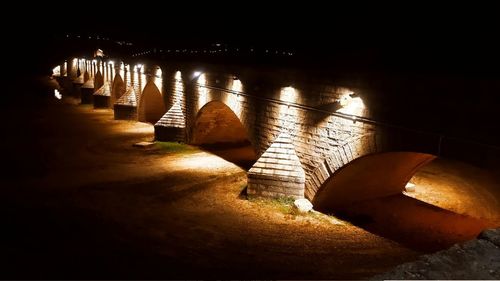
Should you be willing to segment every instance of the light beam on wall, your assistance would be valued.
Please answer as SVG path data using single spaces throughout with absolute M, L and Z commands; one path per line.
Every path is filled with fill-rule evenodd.
M 155 76 L 159 78 L 163 77 L 162 76 L 162 71 L 160 67 L 157 67 L 156 70 Z
M 280 100 L 285 102 L 288 106 L 292 103 L 295 103 L 297 98 L 297 94 L 296 89 L 290 86 L 288 87 L 283 88 L 282 87 Z
M 155 84 L 162 94 L 163 94 L 163 86 L 162 71 L 160 67 L 158 66 L 156 66 L 154 70 L 153 77 L 154 78 L 152 78 Z
M 174 91 L 175 91 L 174 103 L 180 100 L 180 98 L 182 95 L 184 91 L 184 86 L 182 78 L 182 75 L 180 71 L 176 71 L 174 79 L 175 79 Z
M 231 80 L 233 81 L 232 84 L 231 89 L 233 93 L 238 93 L 242 92 L 242 84 L 240 80 L 236 78 L 236 79 Z
M 229 88 L 232 91 L 226 95 L 226 103 L 233 111 L 238 117 L 238 118 L 242 118 L 242 109 L 241 102 L 243 101 L 244 97 L 242 94 L 243 90 L 243 86 L 241 82 L 237 77 L 232 77 L 234 78 L 229 80 L 231 84 Z
M 207 82 L 206 79 L 206 75 L 200 73 L 197 80 L 198 86 L 198 92 L 199 96 L 198 101 L 198 110 L 206 104 L 208 99 L 208 90 L 206 87 Z
M 336 111 L 338 112 L 348 114 L 350 115 L 363 116 L 365 112 L 365 106 L 363 100 L 359 97 L 352 97 L 353 93 L 346 93 L 340 98 L 340 102 L 341 108 Z
M 297 110 L 294 108 L 290 108 L 290 105 L 297 102 L 297 90 L 293 87 L 289 86 L 287 87 L 281 88 L 280 95 L 280 100 L 284 102 L 287 105 L 279 105 L 279 114 L 281 122 L 281 127 L 291 132 L 295 129 L 295 121 Z

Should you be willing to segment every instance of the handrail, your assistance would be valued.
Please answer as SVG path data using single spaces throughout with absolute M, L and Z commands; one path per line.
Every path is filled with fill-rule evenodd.
M 253 95 L 242 91 L 235 91 L 224 88 L 216 87 L 214 86 L 202 85 L 196 82 L 195 85 L 209 89 L 221 90 L 221 91 L 233 94 L 240 95 L 279 104 L 301 109 L 314 111 L 331 115 L 342 118 L 351 120 L 354 122 L 360 122 L 382 126 L 422 134 L 432 135 L 439 138 L 439 144 L 438 146 L 441 150 L 441 145 L 444 139 L 456 140 L 461 141 L 472 143 L 478 145 L 500 150 L 500 147 L 494 145 L 481 143 L 476 141 L 469 140 L 455 137 L 450 137 L 439 133 L 420 130 L 397 125 L 384 122 L 361 116 L 360 116 L 338 112 L 334 112 L 313 107 L 305 105 L 292 102 L 286 102 L 281 100 L 270 98 Z

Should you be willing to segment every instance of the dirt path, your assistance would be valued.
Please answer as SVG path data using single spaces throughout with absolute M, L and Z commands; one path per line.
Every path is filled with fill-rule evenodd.
M 48 102 L 41 107 L 29 108 L 21 123 L 30 125 L 23 128 L 11 128 L 20 132 L 7 142 L 10 146 L 5 158 L 16 163 L 2 183 L 1 197 L 3 230 L 1 235 L 3 278 L 63 279 L 102 278 L 292 278 L 315 279 L 358 278 L 368 277 L 386 270 L 397 264 L 415 259 L 419 253 L 345 222 L 323 215 L 297 216 L 284 213 L 281 205 L 266 201 L 241 199 L 240 194 L 246 184 L 245 172 L 240 168 L 211 154 L 192 148 L 171 152 L 164 148 L 156 147 L 143 149 L 131 146 L 137 142 L 152 139 L 152 126 L 134 122 L 112 120 L 112 113 L 108 110 L 94 110 L 90 107 Z

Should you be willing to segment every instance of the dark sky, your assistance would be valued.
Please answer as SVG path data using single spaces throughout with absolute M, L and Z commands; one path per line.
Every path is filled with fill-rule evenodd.
M 42 7 L 32 7 L 21 17 L 34 23 L 26 28 L 11 22 L 5 26 L 10 26 L 10 31 L 16 38 L 15 51 L 20 53 L 33 52 L 34 48 L 41 48 L 51 35 L 59 35 L 67 33 L 99 34 L 118 39 L 129 40 L 149 45 L 196 45 L 217 42 L 226 42 L 248 46 L 274 47 L 294 50 L 312 60 L 334 61 L 338 56 L 374 62 L 375 67 L 397 65 L 429 69 L 441 69 L 480 72 L 496 72 L 500 63 L 500 45 L 498 38 L 500 27 L 500 18 L 496 14 L 497 8 L 482 6 L 436 5 L 424 6 L 389 4 L 385 6 L 378 3 L 373 4 L 355 3 L 349 6 L 327 3 L 320 4 L 315 3 L 267 2 L 211 2 L 190 1 L 157 3 L 142 1 L 129 6 L 123 2 L 117 3 L 40 3 L 50 12 L 41 12 Z

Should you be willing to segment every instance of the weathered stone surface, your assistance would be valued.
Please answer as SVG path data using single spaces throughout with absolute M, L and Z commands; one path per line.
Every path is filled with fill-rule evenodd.
M 304 213 L 306 213 L 312 210 L 313 206 L 311 202 L 307 199 L 303 198 L 302 199 L 298 199 L 294 201 L 294 208 L 296 208 L 299 212 Z
M 415 192 L 416 188 L 415 184 L 408 182 L 405 186 L 405 191 L 408 192 Z
M 91 78 L 85 82 L 81 87 L 81 103 L 84 104 L 92 104 L 93 102 L 94 85 L 94 81 L 93 78 Z
M 304 193 L 305 173 L 297 156 L 289 134 L 283 131 L 273 143 L 261 156 L 248 172 L 248 194 L 255 195 L 269 196 L 274 197 L 287 196 L 295 198 L 304 198 Z
M 110 97 L 111 95 L 111 91 L 110 84 L 109 82 L 105 82 L 98 90 L 93 93 L 94 96 L 105 96 Z
M 184 115 L 180 106 L 179 102 L 176 102 L 162 117 L 155 125 L 155 129 L 158 125 L 158 127 L 166 127 L 185 128 L 185 120 Z
M 478 237 L 478 239 L 483 239 L 488 241 L 494 244 L 499 247 L 500 247 L 500 228 L 496 228 L 498 229 L 489 229 L 482 231 Z
M 126 91 L 115 103 L 116 104 L 120 105 L 124 105 L 136 107 L 137 105 L 137 98 L 134 90 L 132 87 L 128 87 Z
M 137 120 L 137 107 L 135 106 L 131 106 L 119 104 L 115 104 L 114 107 L 114 119 L 119 120 Z
M 165 141 L 184 142 L 185 140 L 185 128 L 159 126 L 155 125 L 154 128 L 155 140 L 158 141 Z
M 461 244 L 457 244 L 448 249 L 433 254 L 420 257 L 417 261 L 400 265 L 388 272 L 380 275 L 372 277 L 376 280 L 387 279 L 500 279 L 500 248 L 487 240 L 477 239 Z

